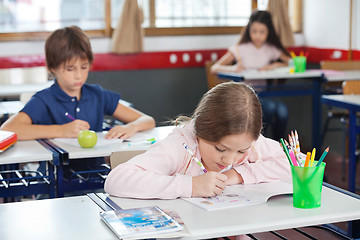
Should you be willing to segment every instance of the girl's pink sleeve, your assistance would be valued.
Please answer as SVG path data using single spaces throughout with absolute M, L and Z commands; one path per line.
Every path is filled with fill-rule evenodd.
M 281 147 L 279 143 L 271 139 L 265 137 L 261 135 L 258 140 L 254 143 L 250 153 L 246 161 L 240 165 L 234 166 L 234 168 L 242 177 L 244 181 L 244 184 L 250 184 L 255 183 L 266 182 L 283 179 L 291 179 L 291 172 L 289 163 L 286 156 Z
M 166 139 L 156 143 L 145 153 L 137 156 L 125 163 L 119 165 L 110 172 L 105 183 L 105 191 L 111 195 L 121 197 L 126 197 L 147 199 L 151 198 L 170 199 L 174 199 L 180 197 L 191 197 L 192 189 L 192 177 L 178 173 L 183 163 L 185 149 L 178 148 L 183 146 L 179 136 L 170 136 Z

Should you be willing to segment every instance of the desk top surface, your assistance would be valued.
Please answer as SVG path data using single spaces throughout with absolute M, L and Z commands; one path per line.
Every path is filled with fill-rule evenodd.
M 65 142 L 56 140 L 57 139 L 52 139 L 51 141 L 58 146 L 69 153 L 69 158 L 72 159 L 109 156 L 113 152 L 117 151 L 142 150 L 146 150 L 151 146 L 147 144 L 141 144 L 134 146 L 135 145 L 129 146 L 129 142 L 124 142 L 114 143 L 106 145 L 96 146 L 92 148 L 82 148 L 78 146 L 67 144 Z M 160 140 L 165 138 L 169 133 L 173 131 L 174 126 L 164 126 L 162 127 L 157 127 L 153 129 L 141 132 L 140 134 L 143 133 L 156 138 L 156 140 Z
M 345 95 L 342 94 L 338 95 L 323 95 L 322 98 L 328 100 L 337 102 L 342 103 L 353 106 L 354 107 L 360 107 L 360 94 L 352 95 Z
M 327 187 L 323 187 L 322 198 L 322 207 L 313 209 L 299 209 L 292 206 L 292 195 L 287 195 L 277 196 L 272 198 L 265 204 L 256 205 L 227 209 L 216 211 L 205 211 L 181 199 L 171 200 L 143 200 L 127 199 L 111 197 L 111 199 L 123 208 L 130 208 L 142 206 L 155 205 L 165 209 L 172 209 L 176 211 L 184 222 L 188 230 L 195 239 L 204 238 L 209 238 L 267 231 L 314 225 L 360 219 L 360 200 L 331 189 Z
M 346 70 L 342 71 L 332 71 L 327 73 L 325 70 L 325 76 L 328 82 L 329 81 L 339 81 L 356 80 L 360 80 L 360 70 Z
M 19 84 L 13 85 L 1 85 L 0 90 L 0 97 L 13 96 L 19 96 L 23 93 L 35 93 L 43 89 L 50 87 L 53 83 L 53 81 L 46 81 L 48 82 L 38 83 Z
M 24 104 L 22 102 L 18 101 L 3 101 L 1 102 L 0 103 L 0 116 L 4 115 L 5 114 L 14 114 L 19 112 L 24 106 Z
M 72 239 L 103 240 L 118 239 L 112 232 L 102 221 L 99 214 L 101 209 L 91 200 L 86 196 L 64 198 L 13 203 L 0 204 L 0 235 L 2 240 L 25 239 L 44 240 L 51 239 L 55 240 Z
M 140 200 L 110 197 L 121 207 L 128 208 L 156 205 L 163 208 L 175 210 L 184 222 L 187 229 L 185 236 L 189 239 L 212 238 L 216 237 L 283 229 L 360 219 L 360 200 L 323 186 L 322 207 L 314 209 L 297 209 L 292 206 L 292 197 L 288 195 L 271 198 L 268 202 L 263 204 L 208 212 L 181 199 L 169 200 Z M 91 200 L 85 196 L 14 203 L 0 204 L 0 235 L 2 240 L 16 239 L 118 239 L 101 220 L 99 214 L 102 210 Z
M 265 71 L 259 71 L 253 70 L 255 71 L 246 71 L 239 73 L 221 72 L 217 73 L 220 78 L 226 78 L 243 79 L 247 80 L 268 79 L 282 79 L 301 78 L 318 78 L 320 79 L 323 73 L 320 71 L 306 71 L 302 73 L 290 73 L 287 71 L 279 71 L 275 70 Z
M 11 147 L 4 152 L 0 154 L 0 164 L 23 163 L 39 161 L 51 161 L 53 158 L 52 153 L 35 140 L 31 140 L 29 141 L 19 141 L 17 142 Z

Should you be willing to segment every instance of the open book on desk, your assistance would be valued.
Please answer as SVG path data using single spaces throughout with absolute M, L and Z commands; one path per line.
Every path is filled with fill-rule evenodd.
M 183 198 L 184 200 L 189 202 L 203 209 L 208 211 L 224 209 L 238 207 L 248 206 L 250 205 L 259 204 L 267 202 L 270 197 L 278 195 L 287 194 L 293 194 L 292 185 L 291 181 L 275 181 L 267 183 L 252 184 L 246 185 L 242 184 L 227 186 L 223 192 L 223 193 L 214 197 L 200 198 Z
M 103 131 L 101 132 L 96 132 L 97 136 L 97 140 L 96 147 L 101 146 L 117 143 L 119 143 L 124 142 L 122 141 L 128 142 L 129 145 L 142 145 L 147 144 L 145 145 L 150 145 L 156 141 L 155 137 L 151 135 L 146 133 L 138 132 L 131 137 L 125 140 L 117 138 L 115 139 L 106 139 L 105 136 L 108 132 L 109 131 Z M 54 140 L 70 145 L 80 147 L 79 143 L 77 138 L 54 138 Z
M 101 146 L 117 143 L 119 143 L 123 142 L 123 140 L 118 138 L 114 139 L 105 139 L 105 135 L 107 134 L 107 131 L 102 131 L 104 132 L 96 132 L 97 136 L 97 140 L 96 147 Z M 59 141 L 59 142 L 74 146 L 80 147 L 79 143 L 77 138 L 54 138 L 53 140 Z

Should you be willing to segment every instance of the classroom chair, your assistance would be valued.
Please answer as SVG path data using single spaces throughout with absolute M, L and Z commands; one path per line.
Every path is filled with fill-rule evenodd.
M 207 60 L 209 61 L 205 61 L 205 65 L 207 80 L 208 89 L 210 89 L 221 83 L 226 82 L 226 80 L 220 80 L 217 76 L 217 75 L 211 72 L 211 67 L 215 62 L 216 61 Z
M 344 124 L 340 127 L 334 128 L 330 128 L 329 125 L 332 120 L 335 120 L 343 122 L 345 116 L 346 119 L 347 112 L 343 110 L 336 110 L 329 106 L 327 116 L 321 136 L 321 142 L 322 144 L 325 137 L 327 131 L 338 131 L 345 132 Z M 340 71 L 345 70 L 360 70 L 360 61 L 343 61 L 327 60 L 320 62 L 320 66 L 322 70 L 336 70 Z M 343 93 L 342 80 L 337 82 L 328 82 L 323 84 L 323 94 L 339 94 Z
M 137 155 L 144 153 L 147 150 L 131 150 L 127 151 L 113 152 L 110 156 L 110 165 L 111 169 L 113 169 L 118 165 L 122 163 L 126 162 Z
M 327 117 L 325 121 L 322 133 L 321 144 L 323 145 L 324 140 L 327 132 L 329 131 L 340 130 L 342 131 L 343 140 L 342 153 L 342 175 L 344 179 L 345 177 L 345 172 L 346 164 L 345 160 L 348 155 L 347 148 L 348 142 L 347 138 L 348 134 L 348 112 L 349 111 L 340 109 L 341 110 L 329 108 L 328 110 Z M 347 95 L 352 94 L 360 94 L 360 80 L 354 80 L 352 81 L 346 81 L 342 82 L 342 90 L 343 94 Z M 340 121 L 342 127 L 338 128 L 331 128 L 329 127 L 330 123 L 331 120 L 336 120 Z M 356 117 L 360 119 L 360 115 L 358 112 Z

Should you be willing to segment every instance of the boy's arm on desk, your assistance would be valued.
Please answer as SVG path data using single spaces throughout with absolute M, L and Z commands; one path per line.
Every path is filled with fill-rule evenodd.
M 33 124 L 31 119 L 26 113 L 20 112 L 6 121 L 1 127 L 2 130 L 14 131 L 17 135 L 19 140 L 31 140 L 44 138 L 67 137 L 77 137 L 79 131 L 89 129 L 89 124 L 82 120 L 76 120 L 71 122 L 67 124 L 59 125 L 41 125 Z

